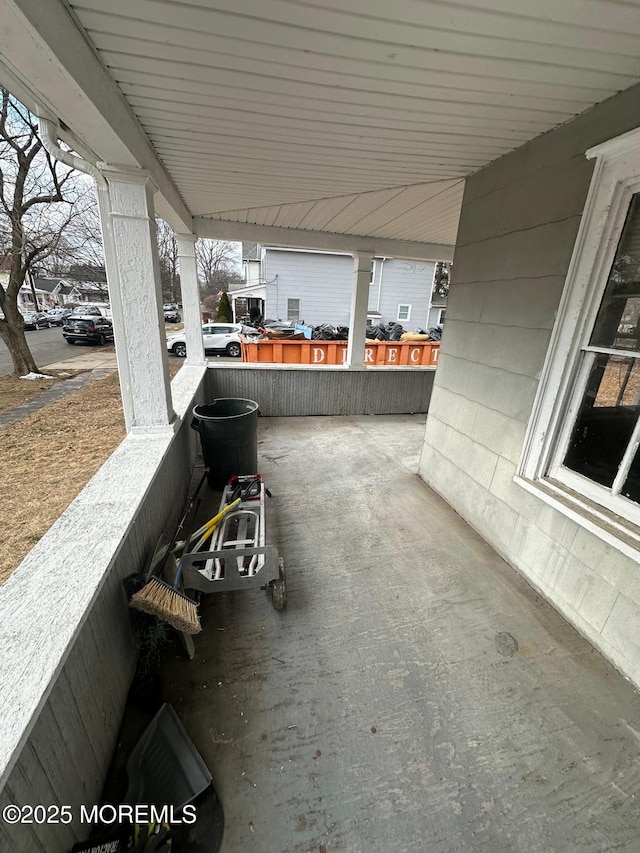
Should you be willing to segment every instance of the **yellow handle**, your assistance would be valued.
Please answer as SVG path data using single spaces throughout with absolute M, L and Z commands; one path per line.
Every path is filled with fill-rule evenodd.
M 196 552 L 204 542 L 215 530 L 226 514 L 237 507 L 241 503 L 241 498 L 238 498 L 226 506 L 215 516 L 210 519 L 207 523 L 192 535 L 190 545 L 195 539 L 197 543 L 195 548 Z

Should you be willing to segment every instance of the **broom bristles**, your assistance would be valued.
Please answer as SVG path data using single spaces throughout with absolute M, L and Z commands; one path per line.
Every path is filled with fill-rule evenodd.
M 132 596 L 130 604 L 134 608 L 167 622 L 174 628 L 187 634 L 195 634 L 201 631 L 200 621 L 198 616 L 196 603 L 161 579 L 155 577 L 150 579 L 144 587 Z

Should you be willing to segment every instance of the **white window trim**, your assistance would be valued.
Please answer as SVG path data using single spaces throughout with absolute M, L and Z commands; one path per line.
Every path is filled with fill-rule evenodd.
M 580 359 L 580 353 L 587 345 L 616 251 L 632 195 L 640 190 L 640 128 L 586 151 L 587 158 L 596 160 L 594 171 L 555 323 L 514 480 L 530 491 L 540 485 L 540 496 L 555 504 L 550 495 L 554 491 L 560 508 L 574 507 L 583 518 L 588 515 L 596 533 L 603 534 L 599 524 L 605 525 L 608 541 L 617 532 L 632 539 L 640 548 L 640 507 L 619 496 L 608 496 L 606 489 L 559 464 L 564 455 L 580 402 L 572 391 L 588 368 L 589 358 Z M 568 493 L 558 497 L 564 486 Z
M 412 305 L 406 303 L 402 303 L 398 305 L 397 316 L 397 322 L 409 322 L 411 317 Z M 408 309 L 407 313 L 407 317 L 401 317 L 400 315 L 403 308 Z
M 443 316 L 446 312 L 446 308 L 440 308 L 439 311 L 438 316 L 438 320 L 436 324 L 437 325 L 442 325 L 444 321 L 443 320 Z

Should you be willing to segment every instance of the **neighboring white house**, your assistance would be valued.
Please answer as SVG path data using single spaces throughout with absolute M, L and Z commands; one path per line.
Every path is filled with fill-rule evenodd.
M 239 316 L 254 307 L 266 318 L 288 321 L 299 321 L 313 326 L 325 323 L 348 326 L 353 282 L 353 260 L 351 255 L 289 248 L 263 247 L 253 244 L 243 244 L 243 260 L 245 283 L 229 293 L 234 309 L 234 316 Z M 435 262 L 385 258 L 373 258 L 368 308 L 370 319 L 375 322 L 399 322 L 408 329 L 425 328 L 440 324 L 440 305 L 435 311 L 431 311 Z
M 34 279 L 34 286 L 36 290 L 36 294 L 42 293 L 42 300 L 38 295 L 39 308 L 46 309 L 54 307 L 61 307 L 67 304 L 79 301 L 79 294 L 74 285 L 62 278 L 58 277 L 38 277 Z

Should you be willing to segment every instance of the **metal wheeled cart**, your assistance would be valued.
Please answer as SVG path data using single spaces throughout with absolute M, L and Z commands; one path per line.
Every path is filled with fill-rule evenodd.
M 213 532 L 208 551 L 195 550 L 182 556 L 182 581 L 184 590 L 194 590 L 206 595 L 217 592 L 241 590 L 258 587 L 270 591 L 274 608 L 281 611 L 286 606 L 287 596 L 284 561 L 279 555 L 275 546 L 267 543 L 266 516 L 266 497 L 269 493 L 260 474 L 231 477 L 223 491 L 219 511 L 240 499 L 239 504 L 225 514 L 221 523 Z

